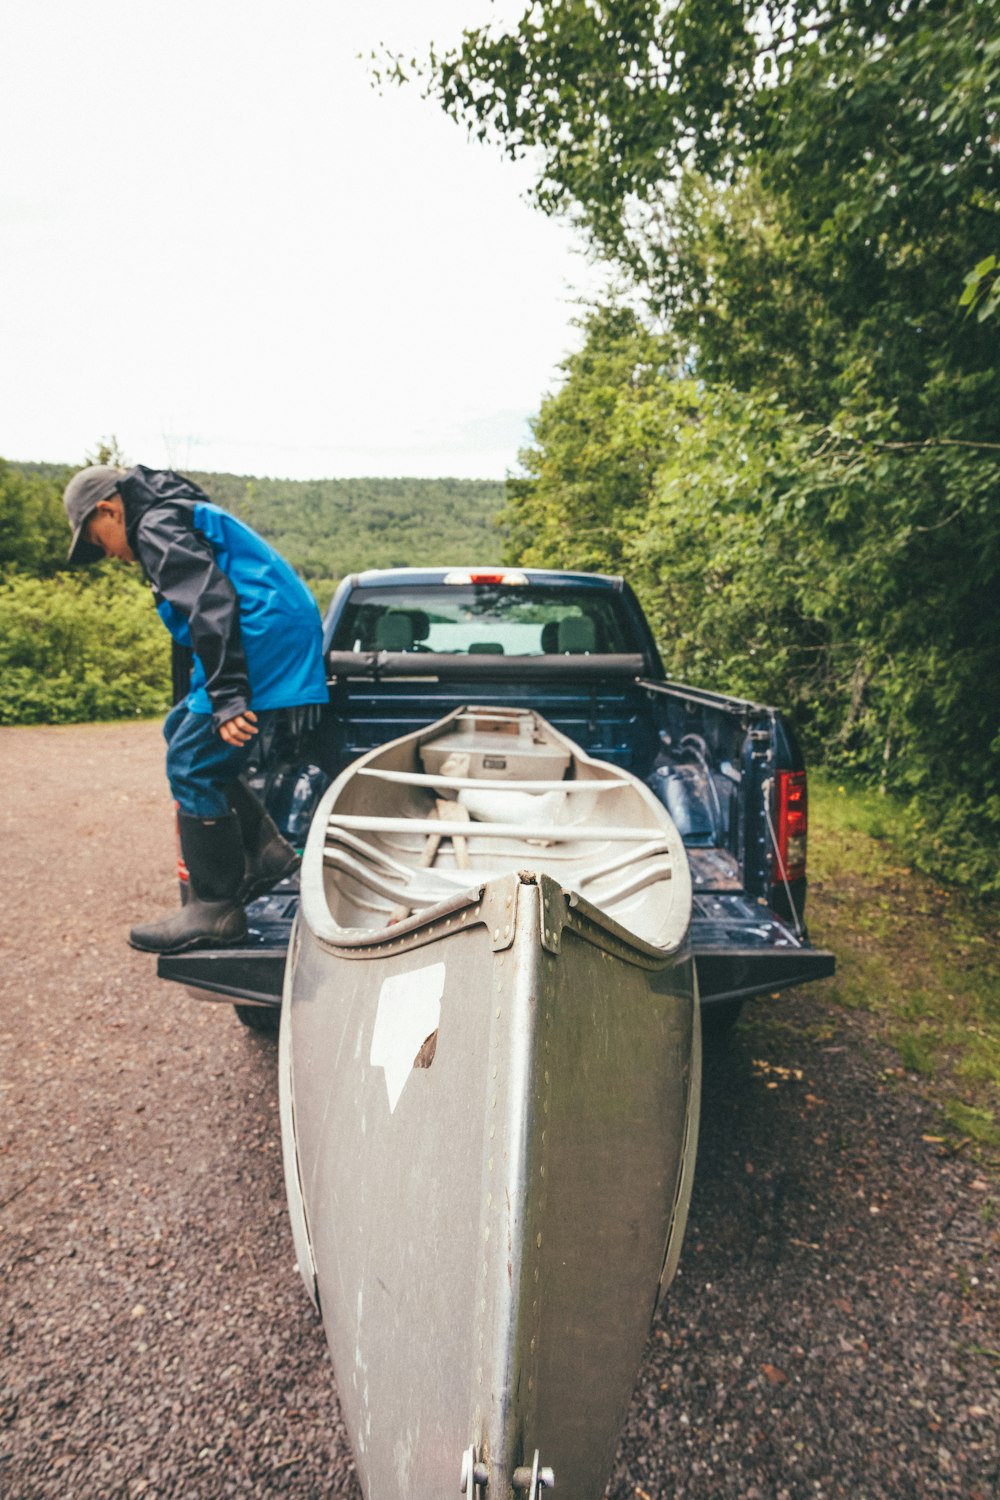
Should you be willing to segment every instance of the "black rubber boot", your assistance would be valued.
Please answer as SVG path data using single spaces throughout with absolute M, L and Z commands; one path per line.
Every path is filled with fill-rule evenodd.
M 176 953 L 199 947 L 227 946 L 240 942 L 247 933 L 246 917 L 238 895 L 244 868 L 244 852 L 239 823 L 234 813 L 216 819 L 201 819 L 178 811 L 178 826 L 182 854 L 189 873 L 189 899 L 177 912 L 161 921 L 132 928 L 129 940 L 132 946 L 143 951 L 159 953 Z
M 226 785 L 226 794 L 239 822 L 245 854 L 245 869 L 237 898 L 245 905 L 270 890 L 282 879 L 296 871 L 301 863 L 298 854 L 284 838 L 258 798 L 243 781 L 237 780 Z

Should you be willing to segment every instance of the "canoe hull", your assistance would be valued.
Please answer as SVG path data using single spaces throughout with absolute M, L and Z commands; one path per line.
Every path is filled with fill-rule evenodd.
M 340 1397 L 364 1492 L 374 1500 L 431 1500 L 458 1488 L 461 1457 L 472 1445 L 489 1470 L 489 1497 L 510 1497 L 514 1470 L 539 1454 L 562 1492 L 580 1500 L 603 1495 L 661 1282 L 672 1274 L 687 1207 L 697 1128 L 699 1042 L 692 959 L 687 945 L 666 957 L 545 876 L 520 873 L 473 889 L 398 938 L 342 950 L 299 925 L 293 945 L 282 1024 L 281 1083 L 290 1204 L 308 1244 Z

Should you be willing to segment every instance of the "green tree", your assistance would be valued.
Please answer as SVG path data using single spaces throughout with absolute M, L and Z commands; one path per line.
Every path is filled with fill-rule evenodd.
M 110 434 L 99 439 L 93 451 L 85 455 L 85 466 L 110 466 L 126 469 L 131 467 L 130 461 L 123 452 L 116 435 Z
M 536 0 L 515 25 L 468 32 L 454 51 L 433 55 L 424 75 L 429 92 L 478 135 L 537 165 L 536 200 L 545 211 L 569 214 L 611 264 L 627 273 L 661 332 L 592 319 L 584 352 L 567 363 L 567 385 L 541 408 L 523 477 L 509 487 L 508 523 L 514 553 L 536 561 L 625 566 L 637 580 L 675 671 L 789 703 L 820 754 L 910 796 L 928 855 L 982 882 L 997 881 L 990 846 L 1000 832 L 1000 774 L 996 773 L 998 673 L 1000 386 L 995 333 L 997 244 L 1000 239 L 1000 2 L 949 0 L 788 0 Z
M 523 455 L 525 476 L 509 485 L 510 559 L 538 565 L 622 570 L 633 580 L 652 622 L 671 676 L 773 702 L 792 712 L 814 759 L 909 797 L 916 858 L 987 888 L 997 886 L 993 841 L 1000 819 L 994 740 L 1000 681 L 995 598 L 1000 594 L 1000 454 L 958 444 L 888 443 L 873 438 L 863 422 L 842 417 L 837 428 L 806 420 L 769 392 L 748 393 L 678 375 L 668 340 L 653 337 L 632 315 L 604 310 L 590 318 L 584 350 L 566 360 L 564 384 L 544 402 L 534 425 L 536 444 Z
M 566 383 L 544 403 L 533 425 L 535 445 L 520 455 L 525 475 L 508 480 L 505 519 L 509 558 L 528 565 L 621 571 L 631 535 L 644 526 L 669 427 L 666 405 L 675 400 L 683 406 L 682 387 L 670 379 L 676 364 L 669 343 L 656 337 L 628 310 L 609 308 L 596 311 L 588 321 L 585 347 L 565 362 Z
M 453 116 L 515 157 L 528 154 L 538 166 L 536 197 L 543 209 L 574 214 L 609 255 L 635 269 L 642 286 L 667 303 L 685 271 L 673 255 L 670 233 L 676 184 L 691 171 L 718 185 L 735 185 L 748 166 L 758 169 L 770 191 L 795 194 L 796 208 L 810 232 L 843 237 L 876 258 L 920 241 L 942 216 L 962 214 L 972 260 L 995 249 L 1000 166 L 996 153 L 999 47 L 996 0 L 970 5 L 960 0 L 781 0 L 534 0 L 515 26 L 470 30 L 453 51 L 433 54 L 424 73 L 428 89 Z M 405 78 L 409 70 L 396 60 L 396 74 Z
M 70 540 L 70 534 L 61 500 L 62 485 L 54 478 L 25 471 L 0 460 L 0 574 L 11 569 L 30 574 L 48 576 L 64 566 Z

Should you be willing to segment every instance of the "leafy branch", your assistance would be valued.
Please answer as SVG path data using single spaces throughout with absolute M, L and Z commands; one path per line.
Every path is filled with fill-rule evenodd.
M 979 323 L 995 315 L 1000 307 L 1000 255 L 991 254 L 980 261 L 966 276 L 963 291 L 959 299 L 958 306 L 966 308 L 966 317 L 974 312 Z

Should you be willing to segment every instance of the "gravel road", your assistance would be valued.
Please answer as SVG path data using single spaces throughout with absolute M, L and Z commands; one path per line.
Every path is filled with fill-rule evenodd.
M 0 730 L 3 848 L 8 888 L 0 931 L 2 1130 L 0 1244 L 3 1272 L 0 1384 L 0 1495 L 14 1497 L 359 1497 L 323 1337 L 295 1274 L 281 1175 L 274 1044 L 244 1031 L 227 1006 L 206 1006 L 155 980 L 152 961 L 126 947 L 126 927 L 174 903 L 173 836 L 157 728 L 154 724 Z M 998 1184 L 964 1155 L 943 1155 L 928 1114 L 866 1035 L 863 1018 L 827 1011 L 821 988 L 753 1009 L 753 1022 L 707 1063 L 699 1172 L 681 1272 L 655 1324 L 608 1497 L 676 1497 L 950 1496 L 989 1500 L 1000 1492 L 1000 1411 L 996 1279 Z

